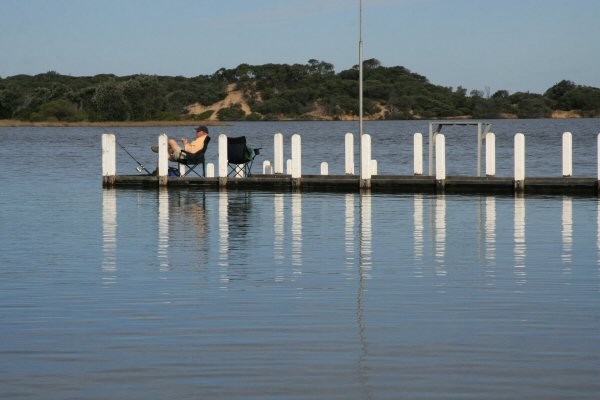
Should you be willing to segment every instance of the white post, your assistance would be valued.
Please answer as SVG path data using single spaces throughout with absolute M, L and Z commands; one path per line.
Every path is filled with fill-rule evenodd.
M 360 177 L 360 181 L 359 185 L 361 189 L 370 189 L 371 185 L 371 136 L 368 134 L 363 134 L 361 137 L 361 150 L 360 154 L 361 158 L 360 168 L 361 166 Z
M 245 176 L 245 172 L 243 166 L 243 164 L 237 164 L 237 167 L 235 173 L 234 178 L 244 178 Z
M 158 169 L 159 185 L 166 185 L 166 183 L 168 172 L 168 156 L 169 158 L 168 149 L 168 136 L 164 133 L 159 136 L 158 143 L 159 150 L 158 157 Z
M 597 136 L 597 177 L 600 186 L 600 132 Z
M 370 167 L 371 171 L 371 175 L 378 175 L 378 164 L 377 160 L 371 160 Z
M 415 133 L 414 136 L 414 175 L 423 175 L 423 137 L 421 133 Z
M 354 167 L 355 169 L 354 160 L 354 141 L 352 133 L 346 133 L 345 136 L 345 175 L 354 175 Z
M 206 177 L 209 178 L 214 178 L 215 176 L 215 167 L 213 163 L 207 163 L 206 166 Z
M 523 184 L 525 177 L 525 137 L 523 133 L 517 133 L 514 138 L 514 172 L 515 188 L 519 190 L 523 189 Z
M 445 136 L 440 133 L 435 135 L 435 160 L 436 176 L 436 180 L 442 182 L 446 179 L 445 141 Z
M 495 139 L 495 133 L 490 132 L 485 135 L 486 151 L 486 176 L 496 176 L 496 163 L 495 144 L 496 140 Z
M 562 173 L 563 177 L 571 177 L 573 173 L 572 172 L 572 134 L 569 132 L 564 132 L 562 138 L 562 162 L 563 160 Z
M 292 161 L 293 160 L 290 159 L 286 160 L 286 173 L 287 175 L 291 175 L 292 173 Z
M 224 134 L 220 134 L 218 140 L 218 176 L 221 178 L 226 178 L 228 173 L 228 155 L 227 136 Z
M 116 174 L 116 138 L 114 134 L 102 134 L 102 170 L 103 182 L 107 182 L 109 179 L 106 177 L 114 177 Z
M 320 167 L 321 175 L 328 175 L 328 163 L 326 162 L 322 162 Z
M 274 136 L 274 166 L 273 164 L 275 174 L 283 174 L 284 170 L 283 169 L 283 134 L 277 132 Z
M 291 150 L 292 148 L 292 179 L 296 179 L 301 178 L 302 173 L 301 168 L 301 136 L 298 134 L 294 134 L 292 137 Z
M 264 175 L 268 175 L 272 174 L 272 168 L 271 164 L 269 160 L 265 160 L 264 162 L 263 160 L 263 173 Z

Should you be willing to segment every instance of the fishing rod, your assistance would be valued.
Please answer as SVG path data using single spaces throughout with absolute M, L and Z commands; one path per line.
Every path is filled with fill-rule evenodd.
M 122 145 L 115 139 L 115 142 L 132 158 L 138 165 L 138 167 L 136 167 L 136 170 L 141 173 L 143 169 L 148 175 L 152 175 L 152 173 L 145 168 L 143 164 L 139 161 Z

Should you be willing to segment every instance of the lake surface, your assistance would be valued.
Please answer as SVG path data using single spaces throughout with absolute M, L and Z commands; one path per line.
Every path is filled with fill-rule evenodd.
M 110 131 L 134 155 L 151 168 L 157 156 L 148 150 L 160 133 L 191 136 L 191 128 L 0 128 L 0 398 L 65 399 L 264 398 L 317 399 L 502 399 L 597 398 L 600 388 L 600 201 L 593 197 L 542 196 L 376 195 L 237 191 L 101 189 L 100 135 Z M 531 176 L 560 176 L 561 133 L 570 130 L 574 139 L 574 175 L 596 176 L 596 136 L 600 131 L 600 120 L 577 120 L 492 121 L 497 138 L 499 176 L 512 175 L 512 136 L 519 131 L 527 136 L 527 174 Z M 272 157 L 273 133 L 284 132 L 286 154 L 292 133 L 303 134 L 303 173 L 318 173 L 320 161 L 329 161 L 331 174 L 343 172 L 344 133 L 356 131 L 356 122 L 291 122 L 287 123 L 242 123 L 211 129 L 211 134 L 247 135 L 251 144 L 264 147 L 257 164 Z M 412 135 L 416 132 L 428 133 L 427 121 L 366 122 L 366 131 L 373 135 L 373 158 L 378 159 L 380 173 L 410 174 L 412 170 Z M 475 175 L 476 167 L 475 129 L 454 130 L 447 134 L 449 174 Z M 118 173 L 135 173 L 135 163 L 118 147 Z M 210 146 L 207 158 L 216 162 L 216 146 Z

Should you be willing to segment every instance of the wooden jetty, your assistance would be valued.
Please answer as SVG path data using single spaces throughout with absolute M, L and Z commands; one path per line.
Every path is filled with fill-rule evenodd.
M 191 189 L 198 188 L 220 190 L 224 189 L 284 191 L 356 192 L 365 190 L 377 193 L 441 193 L 582 195 L 595 196 L 599 195 L 600 163 L 598 177 L 572 177 L 572 135 L 567 132 L 563 135 L 563 177 L 525 177 L 525 137 L 521 132 L 515 135 L 514 146 L 514 177 L 495 177 L 495 135 L 489 131 L 485 136 L 485 176 L 445 176 L 445 137 L 439 132 L 433 136 L 433 154 L 435 171 L 429 171 L 429 175 L 423 175 L 422 134 L 414 134 L 414 175 L 377 175 L 377 162 L 371 159 L 370 136 L 366 134 L 362 136 L 359 165 L 360 173 L 354 174 L 354 155 L 353 134 L 346 134 L 346 150 L 345 175 L 329 175 L 327 162 L 321 163 L 321 175 L 301 175 L 301 135 L 292 135 L 291 158 L 287 160 L 287 170 L 283 172 L 283 136 L 279 133 L 274 136 L 274 162 L 264 161 L 262 173 L 246 177 L 240 176 L 228 176 L 227 149 L 227 135 L 219 135 L 218 166 L 216 175 L 214 164 L 207 164 L 207 177 L 192 177 L 168 176 L 166 135 L 159 136 L 158 176 L 138 175 L 116 175 L 115 138 L 113 134 L 103 134 L 103 187 L 121 187 Z M 597 145 L 600 151 L 600 134 Z

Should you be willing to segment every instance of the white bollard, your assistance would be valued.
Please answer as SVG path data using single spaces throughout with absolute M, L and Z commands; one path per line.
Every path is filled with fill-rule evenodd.
M 435 134 L 435 157 L 436 179 L 438 181 L 444 181 L 446 178 L 446 171 L 445 148 L 445 137 L 442 133 Z
M 523 133 L 517 133 L 514 138 L 514 177 L 517 188 L 522 188 L 523 182 L 525 178 L 525 137 Z
M 114 134 L 102 134 L 102 177 L 112 177 L 116 175 L 116 138 Z M 103 178 L 103 182 L 107 180 Z
M 600 132 L 597 137 L 597 179 L 599 182 L 600 185 Z
M 422 133 L 415 133 L 413 142 L 414 144 L 414 156 L 413 154 L 414 160 L 414 175 L 423 175 L 423 137 Z
M 378 164 L 377 160 L 371 160 L 370 167 L 371 171 L 371 175 L 378 175 Z
M 572 170 L 572 134 L 569 132 L 564 132 L 562 138 L 562 164 L 563 162 L 562 169 L 562 173 L 563 177 L 571 177 L 573 173 Z
M 292 151 L 292 172 L 291 170 L 292 179 L 296 179 L 301 178 L 302 174 L 301 167 L 301 136 L 298 134 L 293 134 L 292 137 L 292 143 L 291 147 Z
M 244 178 L 245 176 L 244 165 L 242 164 L 237 164 L 236 167 L 235 172 L 233 176 L 235 178 Z
M 292 161 L 293 160 L 290 159 L 286 160 L 286 173 L 287 175 L 291 175 L 292 173 Z
M 272 173 L 272 168 L 271 164 L 269 160 L 265 160 L 264 162 L 263 160 L 263 174 L 266 175 L 271 175 Z
M 220 134 L 218 140 L 218 176 L 221 178 L 226 178 L 228 174 L 228 155 L 227 136 L 224 134 Z
M 490 132 L 485 135 L 486 151 L 486 176 L 496 176 L 496 165 L 495 142 L 496 142 L 495 133 Z
M 178 164 L 179 168 L 179 176 L 185 176 L 185 175 L 187 171 L 187 166 L 183 164 Z
M 361 138 L 361 180 L 371 180 L 371 136 L 368 134 L 363 134 Z
M 284 170 L 283 169 L 284 162 L 283 164 L 283 134 L 277 132 L 274 136 L 274 159 L 273 168 L 275 174 L 283 174 Z
M 352 133 L 346 133 L 345 136 L 345 175 L 354 175 L 354 137 Z
M 321 175 L 328 175 L 328 163 L 326 162 L 322 162 L 320 166 Z
M 213 163 L 207 163 L 206 168 L 206 177 L 209 178 L 214 178 L 215 176 L 215 168 Z
M 168 174 L 168 137 L 166 134 L 162 134 L 159 136 L 158 143 L 159 150 L 158 155 L 158 177 L 166 177 Z

